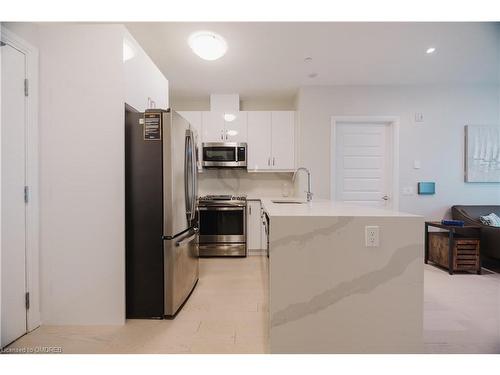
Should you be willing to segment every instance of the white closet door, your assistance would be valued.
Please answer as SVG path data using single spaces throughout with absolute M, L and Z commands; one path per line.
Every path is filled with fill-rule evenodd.
M 272 169 L 271 160 L 271 112 L 267 111 L 248 111 L 248 128 L 247 153 L 248 155 L 247 170 L 267 170 Z
M 3 347 L 23 335 L 27 330 L 25 297 L 26 289 L 26 209 L 24 199 L 25 173 L 26 164 L 25 157 L 25 101 L 24 90 L 25 68 L 25 55 L 8 45 L 0 46 L 2 55 L 1 68 L 2 83 L 1 132 L 1 195 L 2 206 L 1 213 L 1 249 L 2 253 L 1 266 L 1 285 L 2 289 L 1 308 L 1 346 Z
M 390 206 L 392 179 L 391 169 L 390 128 L 389 124 L 379 123 L 345 123 L 339 122 L 336 127 L 335 162 L 335 173 L 333 177 L 335 185 L 335 199 L 339 201 L 374 206 Z

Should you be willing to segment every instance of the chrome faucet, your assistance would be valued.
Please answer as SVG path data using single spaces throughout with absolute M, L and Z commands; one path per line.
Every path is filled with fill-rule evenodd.
M 301 169 L 307 173 L 308 181 L 308 190 L 306 191 L 307 195 L 306 194 L 307 200 L 307 202 L 310 202 L 312 200 L 313 194 L 311 191 L 311 174 L 309 170 L 307 168 L 303 167 L 298 167 L 300 168 L 297 168 L 293 175 L 292 182 L 294 182 L 297 174 Z

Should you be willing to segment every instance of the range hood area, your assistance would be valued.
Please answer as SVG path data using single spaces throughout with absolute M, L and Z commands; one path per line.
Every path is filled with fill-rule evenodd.
M 198 150 L 198 168 L 200 172 L 205 169 L 243 169 L 249 172 L 293 172 L 296 167 L 295 137 L 296 127 L 296 113 L 292 110 L 240 110 L 240 94 L 210 94 L 210 110 L 200 111 L 179 111 L 198 132 L 199 136 L 197 142 Z

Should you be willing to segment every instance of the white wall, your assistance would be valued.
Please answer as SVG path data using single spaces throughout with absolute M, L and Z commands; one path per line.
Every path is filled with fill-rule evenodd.
M 295 110 L 295 98 L 279 97 L 244 97 L 240 99 L 240 110 L 244 111 L 261 110 Z M 171 97 L 171 107 L 178 111 L 210 111 L 210 97 L 209 95 L 201 97 Z
M 8 28 L 39 48 L 40 68 L 40 119 L 40 205 L 41 307 L 43 324 L 123 324 L 125 319 L 124 236 L 124 91 L 122 52 L 123 25 L 39 24 L 6 24 Z
M 432 196 L 405 196 L 400 194 L 400 210 L 424 215 L 429 218 L 442 218 L 453 204 L 500 204 L 500 184 L 465 184 L 463 177 L 464 153 L 464 125 L 471 124 L 498 125 L 500 121 L 499 94 L 499 87 L 493 84 L 489 86 L 451 86 L 445 87 L 423 86 L 355 86 L 307 87 L 300 89 L 297 102 L 300 119 L 299 154 L 299 165 L 310 167 L 313 179 L 313 191 L 316 197 L 330 198 L 330 133 L 332 116 L 398 116 L 400 120 L 400 190 L 407 185 L 416 188 L 417 181 L 435 181 L 437 193 Z M 413 121 L 415 112 L 423 112 L 425 123 L 416 125 Z M 421 160 L 421 170 L 412 169 L 414 159 Z

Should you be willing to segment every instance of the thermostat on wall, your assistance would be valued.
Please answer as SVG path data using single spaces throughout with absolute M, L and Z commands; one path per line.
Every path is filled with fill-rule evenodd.
M 435 194 L 435 182 L 419 182 L 418 185 L 418 194 L 421 195 L 431 195 Z

